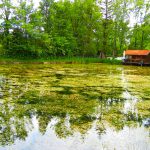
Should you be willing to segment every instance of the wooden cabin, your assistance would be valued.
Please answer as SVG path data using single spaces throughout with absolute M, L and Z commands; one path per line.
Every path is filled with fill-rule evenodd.
M 124 59 L 123 63 L 126 64 L 130 64 L 145 65 L 150 65 L 150 50 L 127 50 L 125 51 L 124 52 Z

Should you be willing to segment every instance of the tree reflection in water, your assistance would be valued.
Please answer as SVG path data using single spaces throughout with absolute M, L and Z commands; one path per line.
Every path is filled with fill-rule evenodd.
M 39 132 L 43 135 L 51 128 L 55 133 L 56 136 L 61 139 L 65 139 L 69 137 L 73 137 L 76 133 L 80 133 L 84 139 L 89 131 L 94 129 L 99 138 L 108 133 L 109 127 L 117 131 L 123 131 L 127 126 L 137 128 L 142 125 L 143 119 L 150 117 L 149 108 L 147 105 L 147 100 L 141 103 L 140 99 L 145 93 L 141 97 L 141 92 L 138 96 L 139 89 L 134 88 L 141 83 L 140 82 L 132 84 L 128 79 L 128 91 L 122 81 L 121 74 L 121 70 L 117 70 L 116 66 L 112 67 L 108 66 L 102 66 L 98 68 L 96 65 L 90 66 L 77 66 L 79 65 L 72 66 L 67 65 L 62 67 L 58 65 L 42 66 L 37 66 L 19 65 L 15 67 L 10 66 L 2 71 L 2 75 L 0 79 L 0 91 L 1 95 L 0 100 L 0 145 L 2 146 L 14 144 L 16 140 L 25 140 L 35 127 L 33 120 L 37 119 L 38 128 Z M 125 107 L 130 104 L 132 109 Z M 133 103 L 136 96 L 138 100 Z M 149 77 L 145 82 L 150 81 Z M 129 79 L 129 74 L 125 74 Z M 144 89 L 144 85 L 140 88 Z M 133 92 L 135 95 L 131 96 Z M 146 101 L 146 107 L 144 104 Z

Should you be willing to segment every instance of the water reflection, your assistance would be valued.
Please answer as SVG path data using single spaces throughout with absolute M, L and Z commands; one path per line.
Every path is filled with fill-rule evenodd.
M 42 148 L 47 149 L 51 144 L 51 149 L 59 149 L 58 145 L 63 149 L 112 149 L 137 149 L 148 149 L 150 145 L 149 128 L 146 128 L 143 121 L 150 117 L 150 112 L 149 101 L 144 99 L 144 85 L 137 88 L 141 83 L 144 84 L 150 80 L 148 77 L 144 80 L 136 76 L 138 82 L 133 84 L 132 73 L 135 77 L 134 70 L 129 73 L 125 73 L 130 68 L 119 69 L 115 66 L 99 65 L 81 65 L 66 65 L 62 66 L 58 65 L 35 65 L 31 66 L 25 65 L 19 65 L 15 67 L 11 66 L 3 66 L 1 69 L 0 86 L 0 141 L 1 149 L 38 149 Z M 116 143 L 116 141 L 120 141 L 120 143 Z M 139 89 L 142 92 L 139 94 Z M 147 83 L 145 87 L 147 88 Z

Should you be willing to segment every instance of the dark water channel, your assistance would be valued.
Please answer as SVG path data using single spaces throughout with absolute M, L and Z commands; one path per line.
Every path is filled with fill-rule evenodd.
M 50 64 L 44 65 L 31 64 L 25 65 L 21 64 L 13 65 L 0 65 L 0 150 L 150 150 L 150 67 L 122 66 L 95 64 L 82 65 L 76 64 Z

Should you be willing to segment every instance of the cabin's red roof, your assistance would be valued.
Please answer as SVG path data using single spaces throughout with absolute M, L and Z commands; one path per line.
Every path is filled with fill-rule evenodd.
M 125 55 L 146 55 L 150 54 L 150 50 L 126 50 L 125 53 Z

